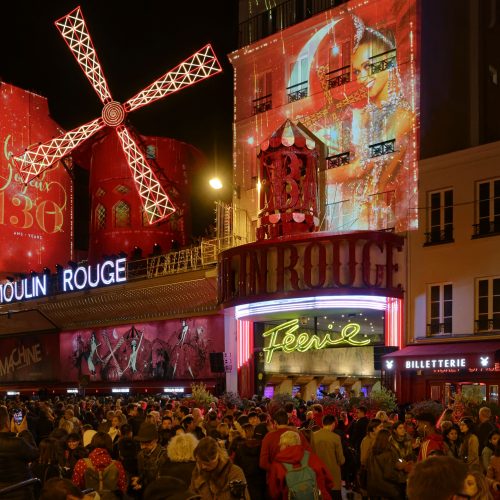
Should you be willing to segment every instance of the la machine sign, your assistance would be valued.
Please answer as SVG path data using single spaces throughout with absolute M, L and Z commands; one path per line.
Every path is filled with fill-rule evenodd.
M 55 276 L 45 274 L 41 275 L 36 275 L 16 281 L 0 284 L 0 304 L 23 301 L 28 299 L 41 298 L 56 293 L 63 293 L 111 285 L 117 283 L 126 282 L 126 258 L 121 258 L 114 260 L 108 260 L 95 266 L 76 266 L 72 268 L 63 269 Z M 56 282 L 51 281 L 56 277 Z

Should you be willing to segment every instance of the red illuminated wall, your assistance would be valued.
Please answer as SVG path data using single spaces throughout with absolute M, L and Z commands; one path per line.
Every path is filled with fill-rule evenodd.
M 111 255 L 124 251 L 130 254 L 136 245 L 142 249 L 145 257 L 150 254 L 155 243 L 160 245 L 162 252 L 168 252 L 174 240 L 180 246 L 188 245 L 191 232 L 190 198 L 194 172 L 201 168 L 204 161 L 202 154 L 191 145 L 168 138 L 141 136 L 137 138 L 176 208 L 176 212 L 163 222 L 151 225 L 144 219 L 142 206 L 132 176 L 116 134 L 107 133 L 76 154 L 75 159 L 81 166 L 90 169 L 90 188 L 91 210 L 89 252 L 90 262 L 97 262 L 102 260 L 103 255 Z
M 4 339 L 0 340 L 0 383 L 38 381 L 51 381 L 57 379 L 58 367 L 58 335 L 43 335 L 29 336 L 25 335 L 14 338 Z
M 27 147 L 36 143 L 45 141 L 63 132 L 49 116 L 48 104 L 45 98 L 5 83 L 0 83 L 0 248 L 0 273 L 28 272 L 32 269 L 39 271 L 45 266 L 52 267 L 57 263 L 65 264 L 72 256 L 72 202 L 72 189 L 70 177 L 60 162 L 30 182 L 28 186 L 23 185 L 11 156 L 19 154 Z
M 245 200 L 245 192 L 255 188 L 258 176 L 257 159 L 259 147 L 288 117 L 310 132 L 325 147 L 320 163 L 320 219 L 325 230 L 385 229 L 394 226 L 398 231 L 417 226 L 417 199 L 418 101 L 419 68 L 416 0 L 368 0 L 364 2 L 348 2 L 241 49 L 230 56 L 235 69 L 235 103 L 236 121 L 234 167 L 238 185 L 236 191 L 243 193 L 241 203 L 248 211 L 255 210 L 250 199 Z M 342 159 L 347 155 L 348 164 L 342 164 Z M 290 102 L 289 94 L 298 99 Z M 333 159 L 327 164 L 326 157 Z
M 223 318 L 218 316 L 209 316 L 156 322 L 91 330 L 83 330 L 60 334 L 61 371 L 68 382 L 78 381 L 82 375 L 90 375 L 90 381 L 176 380 L 181 379 L 194 380 L 200 378 L 213 378 L 214 374 L 210 371 L 210 352 L 224 352 L 224 329 Z

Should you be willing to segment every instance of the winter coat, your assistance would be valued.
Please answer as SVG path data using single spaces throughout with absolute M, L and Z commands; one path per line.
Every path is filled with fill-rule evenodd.
M 359 455 L 360 451 L 361 444 L 367 433 L 367 429 L 369 421 L 368 417 L 364 416 L 359 419 L 352 422 L 349 434 L 350 434 L 350 443 L 353 448 L 355 448 Z
M 112 458 L 107 450 L 103 448 L 96 448 L 90 453 L 88 458 L 91 462 L 94 468 L 98 471 L 102 471 L 112 462 Z M 73 473 L 72 482 L 81 489 L 85 489 L 85 473 L 87 466 L 85 459 L 80 459 L 76 464 Z M 119 475 L 118 476 L 118 489 L 124 493 L 127 487 L 127 482 L 124 468 L 120 461 L 115 461 L 115 465 L 117 466 Z
M 227 456 L 225 457 L 219 457 L 219 461 L 216 468 L 211 471 L 203 471 L 196 465 L 193 471 L 190 487 L 189 489 L 194 493 L 200 495 L 202 500 L 234 500 L 229 486 L 232 481 L 238 481 L 247 482 L 244 474 L 241 468 L 233 464 Z M 245 489 L 244 499 L 250 500 L 248 488 Z
M 398 499 L 400 495 L 399 485 L 402 481 L 402 475 L 395 469 L 396 461 L 396 456 L 392 450 L 388 450 L 376 455 L 371 454 L 367 463 L 367 490 L 370 497 L 380 496 L 389 499 Z
M 405 461 L 412 461 L 415 459 L 414 452 L 412 445 L 412 440 L 409 435 L 405 435 L 402 439 L 398 439 L 393 435 L 390 439 L 391 445 L 393 450 L 397 457 Z
M 333 486 L 331 489 L 336 490 L 341 490 L 341 466 L 345 463 L 345 458 L 343 453 L 341 439 L 338 435 L 327 429 L 322 429 L 312 434 L 312 451 L 321 459 L 332 476 Z
M 434 450 L 440 450 L 444 453 L 446 452 L 445 450 L 443 438 L 440 434 L 434 433 L 428 435 L 423 441 L 420 448 L 418 459 L 419 462 L 429 457 Z
M 361 466 L 366 466 L 376 437 L 372 432 L 371 434 L 366 435 L 363 439 L 361 443 L 360 450 L 360 462 Z
M 138 469 L 140 477 L 140 481 L 144 490 L 151 482 L 157 479 L 159 470 L 161 470 L 168 459 L 166 450 L 158 444 L 151 453 L 147 454 L 142 449 L 138 454 L 137 459 Z
M 166 476 L 175 477 L 181 480 L 186 484 L 186 488 L 190 486 L 193 471 L 197 463 L 193 460 L 193 461 L 182 462 L 172 461 L 168 461 L 164 463 L 158 473 L 158 477 Z
M 271 465 L 268 476 L 268 487 L 271 500 L 288 500 L 288 490 L 286 486 L 286 476 L 287 472 L 283 463 L 291 464 L 295 469 L 299 467 L 305 451 L 303 445 L 294 445 L 286 448 L 280 451 Z M 330 473 L 324 464 L 314 453 L 310 452 L 308 465 L 312 468 L 316 475 L 316 480 L 317 486 L 322 495 L 322 500 L 331 500 L 330 492 L 333 487 L 333 480 Z
M 261 441 L 256 439 L 247 439 L 236 448 L 234 459 L 234 463 L 242 469 L 246 477 L 250 496 L 252 500 L 259 500 L 265 497 L 266 474 L 264 470 L 260 468 L 259 463 L 260 455 Z
M 461 446 L 460 447 L 459 458 L 469 465 L 480 465 L 479 456 L 479 441 L 476 435 L 470 432 L 465 435 Z
M 481 456 L 481 460 L 483 467 L 484 472 L 486 473 L 492 457 L 493 457 L 494 451 L 489 444 L 483 448 Z
M 29 463 L 37 459 L 39 454 L 38 450 L 30 445 L 23 439 L 10 432 L 0 432 L 0 489 L 33 478 L 29 467 Z M 3 496 L 1 500 L 29 500 L 33 497 L 31 488 L 25 488 Z

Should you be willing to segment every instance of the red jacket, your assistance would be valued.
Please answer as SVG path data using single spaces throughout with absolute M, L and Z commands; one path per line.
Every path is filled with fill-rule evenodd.
M 286 486 L 286 470 L 282 463 L 289 463 L 298 468 L 304 454 L 305 448 L 301 445 L 296 445 L 285 448 L 278 453 L 270 468 L 268 476 L 268 487 L 270 496 L 272 500 L 288 500 L 288 490 Z M 310 453 L 308 465 L 313 469 L 316 474 L 317 485 L 322 495 L 322 500 L 331 500 L 330 491 L 333 487 L 333 483 L 331 475 L 317 455 L 311 452 Z
M 438 450 L 445 451 L 443 438 L 440 434 L 434 433 L 427 436 L 424 441 L 422 441 L 420 448 L 418 459 L 419 462 L 431 456 L 431 451 Z
M 283 427 L 267 433 L 262 441 L 259 465 L 263 470 L 269 470 L 273 461 L 280 450 L 279 442 L 280 438 L 283 433 L 291 430 L 298 432 L 301 438 L 301 442 L 305 449 L 310 450 L 310 445 L 304 435 L 296 429 L 292 427 Z

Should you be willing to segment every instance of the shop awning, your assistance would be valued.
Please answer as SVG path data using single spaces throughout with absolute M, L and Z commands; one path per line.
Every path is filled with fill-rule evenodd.
M 383 355 L 382 358 L 407 357 L 423 357 L 444 355 L 473 354 L 492 354 L 499 350 L 500 350 L 500 341 L 486 341 L 484 342 L 459 342 L 440 344 L 412 345 L 391 353 Z

